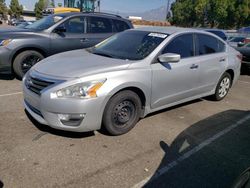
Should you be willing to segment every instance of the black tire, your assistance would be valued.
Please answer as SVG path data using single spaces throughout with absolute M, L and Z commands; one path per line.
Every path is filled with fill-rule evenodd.
M 104 128 L 108 131 L 109 134 L 115 136 L 124 134 L 130 131 L 136 124 L 139 120 L 142 107 L 141 101 L 138 95 L 132 91 L 128 90 L 126 90 L 118 93 L 111 98 L 107 104 L 103 115 L 103 124 Z
M 40 53 L 36 51 L 32 50 L 27 50 L 22 52 L 15 57 L 13 64 L 13 70 L 16 75 L 18 78 L 22 78 L 29 69 L 38 62 L 43 59 L 44 59 L 44 56 Z
M 220 101 L 226 97 L 228 93 L 230 88 L 231 88 L 232 80 L 231 75 L 227 72 L 223 74 L 218 83 L 216 89 L 214 96 L 213 94 L 213 99 L 216 101 Z

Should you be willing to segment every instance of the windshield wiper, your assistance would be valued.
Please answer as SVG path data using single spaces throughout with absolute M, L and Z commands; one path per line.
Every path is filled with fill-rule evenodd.
M 98 52 L 93 52 L 93 54 L 102 56 L 107 57 L 114 58 L 114 56 L 104 53 Z

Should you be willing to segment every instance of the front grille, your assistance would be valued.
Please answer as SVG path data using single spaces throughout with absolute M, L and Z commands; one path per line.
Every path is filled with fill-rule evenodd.
M 55 82 L 50 81 L 46 81 L 39 78 L 35 78 L 31 76 L 27 76 L 25 84 L 28 89 L 33 92 L 39 95 L 40 95 L 42 90 L 46 88 L 55 83 Z

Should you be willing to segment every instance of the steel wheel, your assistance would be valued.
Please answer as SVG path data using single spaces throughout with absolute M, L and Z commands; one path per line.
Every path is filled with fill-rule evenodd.
M 120 135 L 124 134 L 128 132 L 135 126 L 139 119 L 141 114 L 142 106 L 141 101 L 138 95 L 132 91 L 128 90 L 125 90 L 120 92 L 116 94 L 110 99 L 105 108 L 103 116 L 103 127 L 107 130 L 109 134 L 114 135 Z
M 129 122 L 134 119 L 135 115 L 135 106 L 132 101 L 124 100 L 126 101 L 122 101 L 120 104 L 116 105 L 112 114 L 113 125 L 114 124 L 116 126 L 126 126 L 127 123 L 131 123 Z

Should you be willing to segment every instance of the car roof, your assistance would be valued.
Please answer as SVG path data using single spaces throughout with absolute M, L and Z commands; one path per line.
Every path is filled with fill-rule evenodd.
M 107 17 L 122 19 L 126 19 L 125 20 L 127 19 L 121 17 L 121 16 L 113 14 L 100 12 L 66 12 L 68 13 L 63 13 L 53 14 L 55 15 L 65 17 L 73 16 L 76 15 L 76 16 L 79 15 L 88 15 L 92 16 Z
M 155 32 L 162 33 L 170 35 L 177 32 L 201 32 L 200 30 L 188 28 L 176 27 L 171 26 L 167 27 L 161 27 L 150 26 L 146 27 L 140 27 L 135 29 L 135 30 L 142 31 Z

